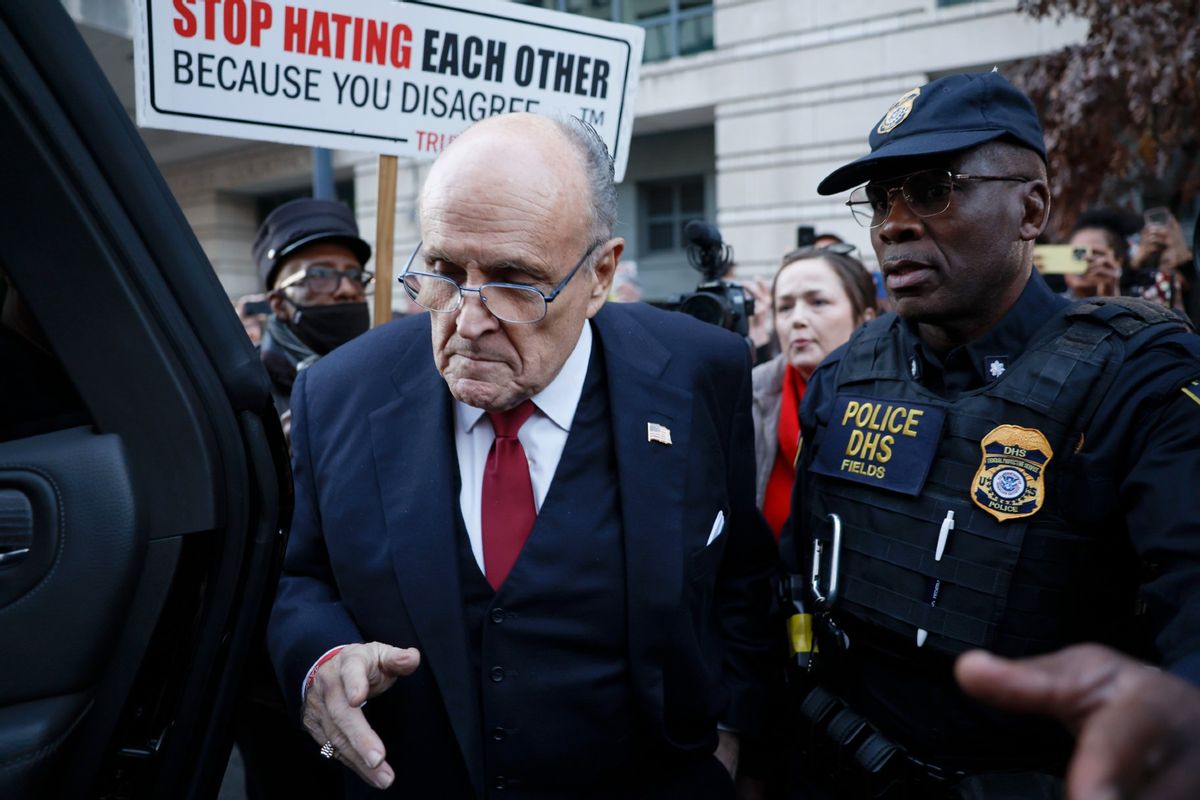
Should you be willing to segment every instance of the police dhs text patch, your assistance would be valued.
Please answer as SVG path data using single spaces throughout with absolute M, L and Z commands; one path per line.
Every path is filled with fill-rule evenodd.
M 820 474 L 849 480 L 913 496 L 920 494 L 936 452 L 945 417 L 944 411 L 938 407 L 908 402 L 902 403 L 873 398 L 839 395 L 835 404 L 835 412 L 811 468 Z

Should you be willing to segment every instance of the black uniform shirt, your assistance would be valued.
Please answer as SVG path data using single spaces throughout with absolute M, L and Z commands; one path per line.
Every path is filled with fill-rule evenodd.
M 1141 586 L 1141 597 L 1162 665 L 1200 685 L 1200 507 L 1197 503 L 1200 468 L 1200 337 L 1182 332 L 1163 336 L 1126 361 L 1087 428 L 1084 446 L 1074 457 L 1084 459 L 1083 475 L 1114 475 L 1113 486 L 1093 486 L 1076 496 L 1062 497 L 1064 514 L 1086 527 L 1111 525 L 1111 509 L 1100 508 L 1094 498 L 1107 497 L 1123 520 L 1132 550 L 1148 569 Z M 975 746 L 948 718 L 965 698 L 954 688 L 950 660 L 917 649 L 914 643 L 881 633 L 879 640 L 897 660 L 863 659 L 847 680 L 871 684 L 852 688 L 864 714 L 884 717 L 879 724 L 919 752 L 935 757 L 945 744 L 961 738 L 965 753 Z M 912 375 L 925 387 L 948 399 L 992 381 L 1017 359 L 1036 332 L 1068 302 L 1052 293 L 1035 272 L 1015 305 L 995 327 L 980 338 L 939 357 L 919 341 L 914 326 L 901 325 L 903 343 Z M 811 377 L 805 394 L 803 419 L 830 418 L 836 390 L 836 369 L 844 348 L 833 352 Z M 785 556 L 793 566 L 802 565 L 811 544 L 805 541 L 789 545 L 785 539 Z M 803 496 L 794 496 L 793 519 L 799 519 Z M 805 447 L 800 458 L 810 457 L 814 449 Z M 814 432 L 805 428 L 802 435 L 808 440 Z
M 924 386 L 944 398 L 953 399 L 962 393 L 984 386 L 1002 375 L 1010 362 L 1023 352 L 1026 344 L 1055 313 L 1070 304 L 1067 300 L 1049 290 L 1041 276 L 1035 272 L 1014 306 L 999 324 L 979 338 L 952 350 L 940 357 L 920 341 L 914 324 L 902 322 L 905 349 L 913 376 Z

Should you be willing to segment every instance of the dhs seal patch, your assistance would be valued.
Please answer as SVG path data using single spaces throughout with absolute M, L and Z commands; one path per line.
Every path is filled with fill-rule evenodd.
M 876 130 L 879 135 L 887 134 L 903 122 L 911 113 L 915 99 L 920 95 L 921 91 L 919 87 L 908 92 L 896 101 L 883 116 Z
M 1001 425 L 988 433 L 981 442 L 982 459 L 973 481 L 971 492 L 974 503 L 1001 522 L 1033 515 L 1042 507 L 1045 497 L 1044 474 L 1046 466 L 1054 455 L 1046 437 L 1039 431 L 1012 425 Z

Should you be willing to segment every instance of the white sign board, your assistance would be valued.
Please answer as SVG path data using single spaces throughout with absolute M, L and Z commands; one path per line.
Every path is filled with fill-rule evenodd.
M 384 0 L 138 0 L 140 25 L 135 57 L 138 124 L 145 127 L 412 157 L 433 157 L 473 121 L 514 110 L 574 115 L 593 125 L 613 153 L 618 181 L 624 176 L 633 121 L 633 104 L 644 39 L 644 29 L 515 4 L 478 0 L 388 2 Z

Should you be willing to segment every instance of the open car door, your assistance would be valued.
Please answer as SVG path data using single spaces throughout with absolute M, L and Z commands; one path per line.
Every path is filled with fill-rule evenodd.
M 59 2 L 6 0 L 0 4 L 0 251 L 5 320 L 26 322 L 0 329 L 0 430 L 0 557 L 0 798 L 201 797 L 215 796 L 231 745 L 231 714 L 242 666 L 262 626 L 279 565 L 291 501 L 286 449 L 259 361 L 208 261 L 120 103 Z M 46 378 L 61 369 L 62 382 Z

